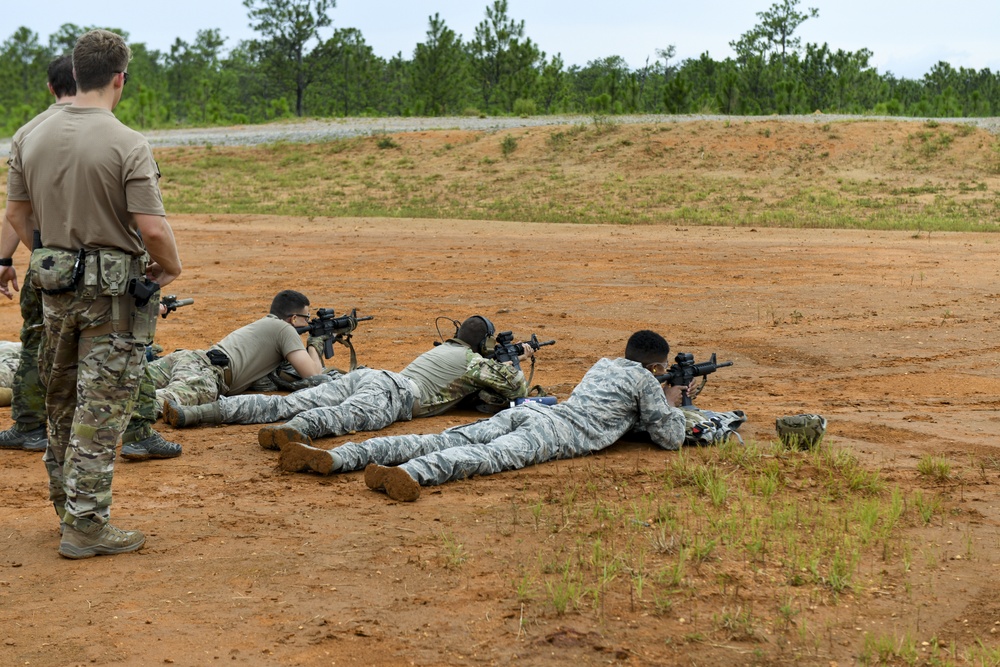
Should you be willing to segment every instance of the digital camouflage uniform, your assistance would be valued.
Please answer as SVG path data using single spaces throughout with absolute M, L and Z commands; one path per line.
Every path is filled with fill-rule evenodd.
M 489 419 L 448 429 L 439 434 L 379 437 L 358 443 L 347 443 L 332 450 L 343 462 L 341 470 L 361 470 L 371 463 L 402 468 L 421 485 L 436 485 L 453 480 L 517 469 L 551 460 L 580 456 L 604 449 L 636 427 L 648 433 L 655 444 L 669 450 L 679 449 L 684 439 L 685 419 L 683 413 L 667 403 L 663 390 L 652 374 L 638 363 L 619 358 L 599 360 L 588 372 L 566 401 L 553 406 L 528 403 L 501 412 Z
M 0 341 L 0 387 L 11 387 L 15 375 L 18 368 L 19 357 L 20 357 L 21 344 L 7 341 Z
M 381 370 L 359 369 L 324 384 L 287 395 L 248 395 L 220 399 L 219 405 L 222 423 L 266 423 L 290 419 L 286 425 L 311 438 L 382 429 L 395 422 L 439 414 L 471 394 L 484 390 L 511 400 L 526 395 L 528 388 L 523 374 L 517 369 L 483 357 L 461 341 L 451 340 L 423 354 L 399 373 Z

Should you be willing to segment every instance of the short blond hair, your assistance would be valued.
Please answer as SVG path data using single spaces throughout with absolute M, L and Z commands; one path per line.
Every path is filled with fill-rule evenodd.
M 96 29 L 83 34 L 77 41 L 73 51 L 73 65 L 78 91 L 85 92 L 102 88 L 109 84 L 112 78 L 116 73 L 125 71 L 132 57 L 131 51 L 123 37 L 111 31 Z

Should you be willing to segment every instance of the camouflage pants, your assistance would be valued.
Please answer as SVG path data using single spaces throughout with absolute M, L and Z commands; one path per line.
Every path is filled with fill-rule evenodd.
M 35 430 L 45 425 L 46 421 L 45 400 L 45 388 L 39 378 L 38 369 L 38 360 L 43 328 L 43 311 L 40 291 L 31 284 L 30 274 L 25 276 L 20 295 L 20 307 L 23 320 L 20 336 L 22 345 L 18 368 L 11 385 L 13 395 L 12 399 L 11 416 L 15 423 L 15 429 L 23 431 Z
M 192 406 L 214 402 L 228 390 L 223 379 L 223 374 L 220 367 L 212 365 L 204 351 L 196 350 L 181 350 L 167 355 L 149 364 L 149 373 L 155 389 L 156 403 L 155 407 L 156 415 L 160 415 L 164 401 L 168 398 L 182 406 Z
M 437 485 L 448 481 L 518 469 L 552 460 L 589 454 L 593 450 L 568 421 L 547 413 L 548 407 L 522 406 L 502 411 L 490 419 L 448 429 L 439 434 L 391 436 L 370 439 L 360 443 L 348 443 L 333 449 L 345 461 L 342 470 L 360 470 L 370 463 L 400 466 L 421 485 Z
M 122 436 L 122 443 L 127 444 L 137 442 L 146 438 L 153 434 L 152 424 L 158 419 L 159 415 L 157 411 L 158 405 L 154 382 L 143 354 L 143 372 L 140 380 L 139 391 L 135 409 L 128 423 L 126 430 Z
M 255 424 L 273 422 L 291 418 L 288 425 L 313 438 L 331 435 L 341 435 L 362 430 L 379 430 L 397 421 L 411 420 L 414 397 L 413 386 L 405 377 L 392 372 L 367 369 L 359 369 L 329 382 L 285 395 L 251 394 L 220 399 L 219 404 L 223 423 Z
M 46 424 L 45 389 L 38 374 L 38 360 L 43 328 L 43 312 L 41 292 L 31 284 L 30 275 L 26 275 L 20 294 L 20 307 L 23 320 L 20 336 L 22 345 L 19 360 L 11 384 L 0 383 L 0 386 L 10 386 L 13 392 L 11 414 L 16 430 L 29 431 L 42 427 Z M 140 394 L 136 410 L 122 439 L 124 443 L 136 442 L 152 435 L 152 423 L 157 419 L 155 388 L 149 375 L 144 373 L 140 388 Z
M 88 532 L 108 522 L 112 497 L 111 489 L 116 447 L 134 407 L 144 363 L 144 345 L 135 341 L 129 332 L 121 332 L 89 337 L 86 330 L 104 325 L 112 319 L 112 298 L 100 296 L 90 302 L 72 292 L 58 295 L 43 295 L 44 329 L 39 356 L 39 374 L 47 389 L 46 404 L 48 416 L 49 444 L 43 458 L 49 477 L 50 499 L 65 522 Z

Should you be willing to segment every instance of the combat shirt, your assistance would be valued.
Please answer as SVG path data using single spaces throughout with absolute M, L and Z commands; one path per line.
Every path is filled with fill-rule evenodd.
M 268 315 L 229 334 L 213 347 L 220 349 L 227 355 L 232 379 L 228 394 L 232 395 L 241 393 L 257 380 L 272 371 L 294 351 L 306 349 L 300 336 L 293 326 L 274 315 Z
M 452 339 L 422 354 L 399 373 L 414 382 L 419 390 L 419 405 L 414 406 L 413 417 L 425 417 L 440 414 L 453 407 L 465 397 L 485 388 L 510 400 L 526 396 L 528 389 L 523 373 L 509 365 L 502 364 L 478 354 L 465 342 L 457 339 Z
M 45 110 L 37 115 L 20 128 L 13 136 L 12 142 L 20 142 L 30 131 L 44 120 L 65 108 L 71 104 L 70 102 L 63 102 L 61 103 L 54 103 Z M 37 231 L 38 226 L 33 212 L 29 221 L 33 230 Z
M 69 250 L 105 248 L 116 248 L 137 256 L 143 254 L 144 249 L 133 214 L 165 215 L 158 183 L 159 174 L 148 143 L 142 135 L 125 126 L 108 109 L 70 106 L 46 118 L 12 145 L 8 181 L 8 199 L 12 201 L 30 201 L 44 246 Z

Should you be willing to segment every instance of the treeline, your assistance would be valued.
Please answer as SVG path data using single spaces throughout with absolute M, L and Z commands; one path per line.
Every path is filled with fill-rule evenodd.
M 730 43 L 736 56 L 716 61 L 707 54 L 676 62 L 674 46 L 655 49 L 656 59 L 634 70 L 618 55 L 595 59 L 582 66 L 565 64 L 559 54 L 549 56 L 527 35 L 524 23 L 509 16 L 507 0 L 493 0 L 470 39 L 463 39 L 437 14 L 429 18 L 426 37 L 407 57 L 401 52 L 388 59 L 377 56 L 357 28 L 331 28 L 335 0 L 244 0 L 249 22 L 259 37 L 225 49 L 226 40 L 217 29 L 200 30 L 192 44 L 178 38 L 166 53 L 133 43 L 130 83 L 116 112 L 125 123 L 138 128 L 190 125 L 254 123 L 292 116 L 476 115 L 580 113 L 597 114 L 647 113 L 798 114 L 815 112 L 943 117 L 1000 116 L 1000 72 L 958 68 L 941 61 L 918 81 L 878 72 L 870 63 L 872 53 L 867 49 L 851 52 L 810 43 L 803 46 L 794 33 L 801 23 L 818 15 L 817 9 L 798 10 L 799 0 L 782 0 L 756 15 L 761 22 Z M 53 56 L 70 51 L 77 36 L 88 28 L 66 23 L 44 43 L 27 27 L 18 28 L 0 47 L 0 135 L 7 136 L 52 101 L 44 86 L 46 66 Z

